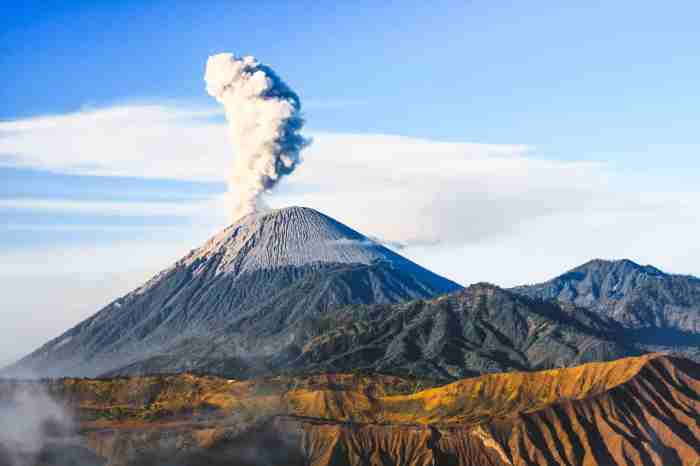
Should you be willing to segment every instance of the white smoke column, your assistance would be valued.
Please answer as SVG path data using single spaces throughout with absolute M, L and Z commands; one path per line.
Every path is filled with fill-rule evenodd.
M 299 133 L 304 123 L 300 113 L 301 107 L 298 95 L 279 78 L 274 71 L 251 56 L 238 58 L 227 52 L 209 57 L 206 68 L 205 79 L 207 92 L 224 106 L 235 155 L 233 166 L 228 177 L 229 193 L 235 197 L 233 213 L 234 220 L 262 208 L 261 194 L 275 186 L 283 176 L 290 174 L 301 161 L 300 151 L 311 142 Z

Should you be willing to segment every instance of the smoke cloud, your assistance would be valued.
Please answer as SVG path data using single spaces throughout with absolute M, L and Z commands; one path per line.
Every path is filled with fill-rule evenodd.
M 71 435 L 74 430 L 72 418 L 60 404 L 53 400 L 40 384 L 4 382 L 0 388 L 0 466 L 33 466 L 40 464 L 79 464 L 75 462 L 67 463 L 64 460 L 72 456 L 77 447 L 64 445 L 63 440 Z M 88 462 L 80 461 L 80 464 L 95 464 Z
M 237 58 L 228 52 L 208 57 L 205 78 L 207 92 L 224 106 L 231 140 L 235 154 L 233 165 L 228 177 L 229 191 L 234 203 L 232 216 L 234 220 L 264 207 L 261 197 L 263 193 L 273 188 L 283 176 L 292 173 L 301 160 L 300 151 L 312 142 L 300 134 L 304 121 L 301 115 L 301 105 L 298 95 L 282 81 L 274 71 L 251 56 Z

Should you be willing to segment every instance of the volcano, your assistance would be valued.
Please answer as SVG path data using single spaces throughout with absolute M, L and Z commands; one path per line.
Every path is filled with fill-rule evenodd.
M 386 304 L 431 297 L 460 289 L 459 285 L 427 270 L 330 217 L 309 208 L 292 207 L 245 216 L 222 231 L 137 289 L 114 301 L 95 314 L 5 370 L 5 374 L 41 376 L 87 376 L 198 371 L 238 377 L 263 372 L 297 356 L 304 342 L 315 329 L 333 325 L 323 317 L 328 311 L 355 304 Z

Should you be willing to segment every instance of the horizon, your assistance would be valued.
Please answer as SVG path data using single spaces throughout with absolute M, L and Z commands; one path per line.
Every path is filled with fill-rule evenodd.
M 223 52 L 254 56 L 277 72 L 300 96 L 304 130 L 315 141 L 302 151 L 303 163 L 264 198 L 273 207 L 301 205 L 320 211 L 428 269 L 462 285 L 486 281 L 504 287 L 543 282 L 596 258 L 626 259 L 674 274 L 699 276 L 698 163 L 694 155 L 700 144 L 695 128 L 700 118 L 700 98 L 695 90 L 698 5 L 689 2 L 662 9 L 626 1 L 611 5 L 513 5 L 508 9 L 481 2 L 442 1 L 437 4 L 337 5 L 333 12 L 313 4 L 211 2 L 205 9 L 186 2 L 81 2 L 29 3 L 2 6 L 0 37 L 4 45 L 0 68 L 8 78 L 0 93 L 0 177 L 2 285 L 3 332 L 0 347 L 0 366 L 18 359 L 136 287 L 229 224 L 225 179 L 233 157 L 223 109 L 206 93 L 204 76 L 207 57 Z

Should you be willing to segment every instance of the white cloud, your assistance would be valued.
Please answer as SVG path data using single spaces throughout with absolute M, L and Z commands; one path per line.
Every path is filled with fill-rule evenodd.
M 21 198 L 17 199 L 0 199 L 0 209 L 5 209 L 48 212 L 65 212 L 79 214 L 103 214 L 154 217 L 152 216 L 186 217 L 212 216 L 212 214 L 224 209 L 224 196 L 217 196 L 203 200 L 192 200 L 172 202 L 155 202 L 100 201 L 78 200 Z
M 220 181 L 227 154 L 226 135 L 221 124 L 212 118 L 218 112 L 205 109 L 187 109 L 157 105 L 131 105 L 95 110 L 88 110 L 66 115 L 47 116 L 0 123 L 0 153 L 12 157 L 12 163 L 66 172 L 96 175 L 111 175 Z
M 268 199 L 273 206 L 299 204 L 317 208 L 370 235 L 394 242 L 419 245 L 441 243 L 460 250 L 492 248 L 495 263 L 500 263 L 498 248 L 529 251 L 561 244 L 562 263 L 579 258 L 581 250 L 592 256 L 601 256 L 615 243 L 616 256 L 646 257 L 650 251 L 657 251 L 655 259 L 666 258 L 671 238 L 700 233 L 693 208 L 698 202 L 698 193 L 678 192 L 659 184 L 652 191 L 645 182 L 643 192 L 633 178 L 617 175 L 606 164 L 538 158 L 536 148 L 515 144 L 482 144 L 435 141 L 394 135 L 314 133 L 314 144 L 303 153 L 305 161 Z M 104 109 L 88 110 L 67 115 L 49 116 L 0 123 L 0 154 L 11 154 L 15 163 L 74 173 L 223 181 L 231 157 L 224 120 L 215 118 L 219 110 L 161 105 L 126 105 Z M 143 215 L 185 215 L 213 219 L 214 224 L 226 215 L 221 198 L 204 202 L 160 203 L 87 202 L 55 200 L 4 200 L 0 207 Z M 664 222 L 665 236 L 639 234 L 647 221 L 646 229 Z M 529 267 L 541 270 L 543 261 L 532 260 Z M 510 251 L 508 261 L 519 261 Z
M 533 150 L 525 146 L 449 143 L 396 136 L 315 134 L 315 143 L 305 154 L 305 162 L 289 182 L 315 188 L 299 193 L 281 191 L 275 198 L 286 203 L 310 205 L 340 218 L 361 230 L 391 241 L 406 242 L 425 242 L 446 241 L 458 243 L 477 241 L 487 237 L 515 232 L 523 221 L 561 211 L 581 208 L 598 197 L 605 188 L 604 166 L 588 163 L 548 161 L 528 155 Z
M 624 203 L 615 208 L 595 205 L 580 211 L 564 212 L 523 222 L 515 234 L 488 238 L 478 242 L 455 245 L 439 245 L 435 247 L 413 247 L 401 252 L 409 255 L 418 262 L 429 266 L 435 271 L 465 284 L 486 281 L 506 286 L 545 281 L 593 258 L 614 259 L 629 258 L 643 264 L 652 264 L 667 272 L 699 275 L 700 246 L 696 239 L 700 233 L 695 209 L 670 203 L 662 209 L 629 203 L 629 208 L 624 208 Z
M 544 160 L 531 155 L 532 149 L 526 146 L 443 142 L 392 135 L 315 133 L 315 143 L 304 154 L 305 162 L 270 199 L 273 205 L 297 203 L 318 208 L 372 234 L 388 240 L 406 242 L 473 241 L 494 235 L 513 233 L 522 221 L 562 210 L 581 208 L 603 188 L 603 168 L 595 164 Z M 134 105 L 0 123 L 0 154 L 11 154 L 28 165 L 75 173 L 222 181 L 231 157 L 224 123 L 202 118 L 215 115 L 217 111 L 153 105 Z M 32 201 L 32 208 L 66 207 L 70 211 L 106 209 L 120 211 L 145 210 L 168 211 L 172 206 L 129 206 L 110 203 L 54 203 Z

